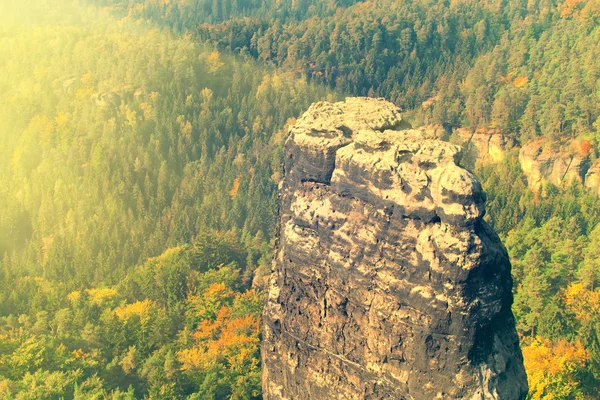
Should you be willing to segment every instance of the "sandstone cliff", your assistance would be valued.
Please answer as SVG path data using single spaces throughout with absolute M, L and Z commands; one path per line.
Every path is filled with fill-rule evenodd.
M 591 191 L 596 194 L 600 195 L 600 159 L 598 159 L 593 163 L 592 163 L 589 169 L 586 174 L 585 179 L 585 186 Z
M 573 182 L 583 183 L 588 167 L 588 157 L 570 151 L 560 150 L 557 144 L 543 138 L 539 138 L 524 145 L 519 152 L 519 159 L 521 167 L 527 179 L 528 186 L 533 192 L 539 193 L 544 183 L 549 182 L 557 186 L 567 185 Z
M 412 129 L 403 122 L 398 108 L 380 99 L 350 98 L 343 103 L 316 103 L 292 126 L 286 146 L 285 178 L 282 184 L 278 250 L 264 311 L 263 384 L 265 399 L 522 399 L 527 393 L 527 382 L 511 309 L 512 303 L 510 265 L 505 248 L 483 219 L 485 196 L 476 177 L 457 165 L 461 149 L 440 139 L 429 129 Z
M 478 162 L 486 164 L 491 163 L 498 163 L 503 161 L 508 151 L 517 145 L 516 141 L 512 138 L 504 134 L 500 130 L 494 129 L 478 129 L 474 131 L 463 128 L 458 128 L 452 134 L 461 145 L 465 152 L 469 153 Z

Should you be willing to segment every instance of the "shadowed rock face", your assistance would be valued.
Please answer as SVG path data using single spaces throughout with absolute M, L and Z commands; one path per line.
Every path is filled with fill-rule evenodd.
M 315 103 L 291 129 L 286 146 L 285 176 L 281 191 L 279 247 L 264 309 L 263 386 L 265 399 L 522 399 L 527 394 L 527 384 L 512 312 L 511 278 L 508 254 L 496 235 L 483 220 L 485 196 L 477 177 L 456 165 L 461 153 L 458 147 L 439 140 L 426 129 L 413 129 L 403 121 L 397 107 L 381 99 L 350 98 L 342 103 Z

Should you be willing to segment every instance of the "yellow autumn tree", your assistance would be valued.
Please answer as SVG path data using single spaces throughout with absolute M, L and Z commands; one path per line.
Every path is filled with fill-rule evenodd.
M 518 76 L 514 81 L 514 86 L 518 88 L 520 88 L 524 86 L 529 82 L 529 78 L 526 76 Z
M 70 301 L 74 303 L 78 302 L 81 298 L 81 292 L 79 291 L 73 291 L 68 294 L 67 297 Z
M 87 293 L 89 296 L 91 301 L 96 304 L 101 304 L 111 299 L 116 296 L 117 292 L 115 289 L 107 288 L 97 288 L 92 289 L 87 289 Z
M 190 300 L 195 303 L 204 303 L 206 305 L 192 304 L 192 309 L 197 309 L 196 315 L 201 318 L 195 330 L 189 333 L 187 341 L 191 338 L 191 346 L 178 352 L 177 357 L 181 365 L 181 370 L 185 372 L 193 379 L 201 380 L 206 376 L 217 371 L 223 376 L 222 381 L 227 383 L 232 390 L 231 399 L 246 398 L 247 379 L 259 380 L 260 374 L 259 362 L 260 332 L 260 313 L 247 310 L 246 306 L 256 303 L 260 303 L 260 296 L 253 291 L 242 293 L 234 293 L 224 285 L 216 283 L 211 285 L 200 295 Z M 206 312 L 215 308 L 219 307 L 213 312 Z
M 595 316 L 600 315 L 600 290 L 596 290 L 594 291 L 586 289 L 582 283 L 576 283 L 570 285 L 563 293 L 563 300 L 568 310 L 575 314 L 576 319 L 581 323 L 588 321 Z
M 236 197 L 239 190 L 240 184 L 240 178 L 236 178 L 233 183 L 232 189 L 229 191 L 229 195 L 232 200 L 234 200 Z
M 582 399 L 581 384 L 578 378 L 578 374 L 585 366 L 589 359 L 589 354 L 580 342 L 573 344 L 561 339 L 555 342 L 537 337 L 532 343 L 523 347 L 523 355 L 529 383 L 531 400 L 567 399 Z
M 135 316 L 139 317 L 143 321 L 147 320 L 153 307 L 154 307 L 154 303 L 150 299 L 146 299 L 142 301 L 137 301 L 133 303 L 118 307 L 114 309 L 115 314 L 120 320 L 125 321 L 130 319 Z
M 215 73 L 219 71 L 225 64 L 221 60 L 221 56 L 219 52 L 215 50 L 215 51 L 210 54 L 207 58 L 206 60 L 207 68 L 209 73 Z

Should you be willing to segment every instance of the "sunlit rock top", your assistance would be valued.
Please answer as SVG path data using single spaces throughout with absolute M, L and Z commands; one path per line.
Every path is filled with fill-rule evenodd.
M 350 98 L 343 102 L 335 103 L 321 102 L 313 104 L 291 129 L 288 143 L 289 155 L 295 167 L 290 169 L 294 179 L 328 184 L 337 193 L 351 193 L 355 196 L 382 206 L 392 206 L 400 208 L 405 216 L 429 221 L 438 218 L 450 224 L 463 225 L 472 224 L 484 214 L 484 194 L 477 177 L 457 165 L 462 151 L 459 147 L 432 136 L 436 133 L 423 129 L 412 129 L 408 123 L 402 120 L 400 109 L 383 99 L 359 98 Z

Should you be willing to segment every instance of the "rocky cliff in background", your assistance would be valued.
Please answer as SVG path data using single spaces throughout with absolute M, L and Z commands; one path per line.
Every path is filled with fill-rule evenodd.
M 456 165 L 461 153 L 457 146 L 439 140 L 440 133 L 433 129 L 413 129 L 403 122 L 398 108 L 381 99 L 349 98 L 344 103 L 315 103 L 291 129 L 286 146 L 285 178 L 282 186 L 278 250 L 264 311 L 263 366 L 264 399 L 522 399 L 527 394 L 527 383 L 511 308 L 512 303 L 510 265 L 504 246 L 483 219 L 485 196 L 476 177 Z
M 485 164 L 490 163 L 498 163 L 503 161 L 508 151 L 516 146 L 517 142 L 512 138 L 504 134 L 499 129 L 479 129 L 474 131 L 463 128 L 454 129 L 453 135 L 461 145 L 465 152 L 471 153 L 473 158 L 480 162 Z
M 582 155 L 572 151 L 561 150 L 558 145 L 544 138 L 540 138 L 527 143 L 520 149 L 519 156 L 520 165 L 527 179 L 528 185 L 531 190 L 536 193 L 540 192 L 543 185 L 548 181 L 558 187 L 576 182 L 583 183 L 589 166 L 589 159 L 587 155 Z
M 449 137 L 449 141 L 459 144 L 463 150 L 462 164 L 472 169 L 477 164 L 482 165 L 502 163 L 508 154 L 513 151 L 518 152 L 520 166 L 527 181 L 528 187 L 535 193 L 541 193 L 543 186 L 548 183 L 564 188 L 576 182 L 582 184 L 592 192 L 600 194 L 600 161 L 596 160 L 592 166 L 590 158 L 590 149 L 585 149 L 586 143 L 591 146 L 589 142 L 582 140 L 573 140 L 569 143 L 553 141 L 543 137 L 537 138 L 521 145 L 513 138 L 497 129 L 489 129 L 481 128 L 474 131 L 466 128 L 458 128 L 453 130 Z
M 596 194 L 600 195 L 600 159 L 596 159 L 591 165 L 585 176 L 585 186 L 591 191 Z

